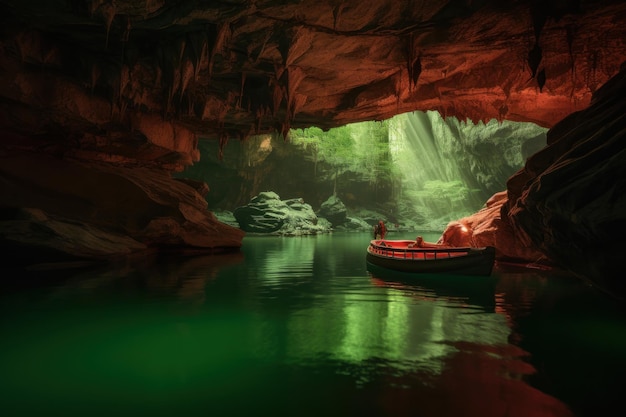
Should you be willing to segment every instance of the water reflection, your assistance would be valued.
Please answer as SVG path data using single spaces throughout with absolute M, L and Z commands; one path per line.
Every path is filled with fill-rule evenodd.
M 597 400 L 601 391 L 616 394 L 612 378 L 624 371 L 623 321 L 606 321 L 600 305 L 587 312 L 588 293 L 570 281 L 554 281 L 543 275 L 516 271 L 498 271 L 487 280 L 457 281 L 458 277 L 424 276 L 419 280 L 367 270 L 364 256 L 368 236 L 355 234 L 312 238 L 245 238 L 243 253 L 229 257 L 197 257 L 73 273 L 46 285 L 17 286 L 0 294 L 2 313 L 0 356 L 0 407 L 16 416 L 42 413 L 67 415 L 184 415 L 363 416 L 553 416 L 586 415 L 586 404 L 577 384 L 576 372 L 590 373 L 591 365 L 580 365 L 600 347 L 614 370 L 598 355 L 592 363 L 609 381 L 594 378 L 598 388 L 585 392 Z M 582 361 L 567 362 L 576 353 Z
M 263 263 L 259 271 L 259 278 L 266 283 L 279 283 L 292 278 L 306 277 L 311 275 L 312 271 L 315 252 L 310 250 L 310 242 L 300 238 L 296 239 L 283 239 L 281 247 L 270 247 L 265 254 Z
M 495 276 L 472 276 L 437 274 L 414 274 L 387 270 L 368 263 L 367 268 L 374 284 L 387 287 L 410 292 L 416 297 L 449 302 L 450 307 L 458 306 L 480 308 L 486 311 L 494 311 L 495 305 L 495 291 L 497 279 Z
M 216 255 L 173 256 L 149 257 L 103 267 L 87 267 L 79 269 L 62 270 L 52 269 L 24 270 L 14 269 L 7 272 L 8 278 L 2 281 L 3 303 L 22 304 L 26 302 L 51 304 L 58 303 L 107 305 L 121 302 L 139 303 L 167 301 L 176 301 L 183 305 L 202 305 L 206 297 L 206 282 L 216 279 L 220 271 L 224 268 L 245 262 L 243 253 L 237 252 L 228 254 Z

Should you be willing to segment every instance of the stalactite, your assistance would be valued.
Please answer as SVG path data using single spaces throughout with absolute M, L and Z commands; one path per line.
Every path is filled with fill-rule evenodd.
M 225 124 L 225 120 L 228 113 L 232 106 L 234 95 L 232 92 L 229 92 L 227 96 L 225 101 L 220 102 L 215 110 L 214 115 L 216 112 L 216 124 L 218 128 L 222 129 Z M 212 106 L 215 108 L 215 105 Z
M 209 56 L 209 62 L 208 66 L 209 72 L 209 76 L 211 77 L 213 73 L 213 66 L 215 61 L 215 57 L 218 52 L 223 54 L 226 50 L 226 47 L 231 38 L 232 34 L 229 22 L 223 22 L 218 28 L 217 33 L 213 47 Z
M 181 78 L 180 76 L 181 82 L 179 92 L 181 100 L 183 95 L 186 92 L 189 85 L 190 80 L 194 77 L 194 66 L 191 60 L 187 59 L 182 63 Z
M 126 15 L 126 23 L 124 31 L 122 35 L 122 41 L 126 43 L 127 42 L 129 41 L 131 29 L 132 29 L 132 24 L 131 19 L 129 15 Z
M 568 46 L 568 51 L 570 59 L 572 77 L 576 76 L 575 75 L 575 68 L 574 61 L 573 44 L 576 30 L 575 25 L 571 24 L 566 26 L 566 39 Z
M 120 70 L 120 95 L 122 95 L 124 90 L 126 87 L 130 82 L 130 68 L 126 65 L 122 65 L 121 69 Z
M 111 88 L 109 100 L 110 108 L 110 117 L 114 119 L 115 111 L 119 109 L 119 99 L 120 81 L 119 76 L 111 81 Z
M 118 96 L 118 105 L 120 105 L 123 100 L 124 94 L 124 92 L 126 88 L 130 83 L 130 71 L 128 66 L 127 65 L 123 65 L 120 71 L 120 76 Z
M 506 103 L 504 103 L 498 108 L 499 116 L 498 121 L 501 122 L 504 120 L 509 111 L 509 109 Z
M 197 80 L 200 74 L 201 66 L 202 68 L 202 63 L 208 61 L 208 42 L 205 38 L 205 40 L 202 47 L 201 54 L 198 61 L 196 65 L 196 73 L 195 75 Z
M 275 77 L 277 80 L 281 79 L 286 68 L 282 63 L 274 63 L 274 67 Z
M 186 89 L 188 81 L 193 73 L 193 64 L 184 60 L 185 53 L 187 46 L 187 42 L 185 38 L 179 38 L 176 45 L 177 49 L 177 61 L 173 63 L 174 65 L 174 69 L 172 85 L 174 86 L 172 92 L 171 100 L 173 100 L 176 94 L 178 94 L 178 102 L 176 110 L 177 115 L 181 113 L 182 105 L 182 98 Z M 189 63 L 192 68 L 187 68 Z
M 282 135 L 284 141 L 288 141 L 290 128 L 290 125 L 288 121 L 286 121 L 281 124 L 280 134 Z
M 107 49 L 109 40 L 110 30 L 113 21 L 116 14 L 116 9 L 114 4 L 111 2 L 105 4 L 101 6 L 100 11 L 105 21 L 106 28 L 106 32 L 105 49 Z
M 273 85 L 270 86 L 273 87 L 272 93 L 273 103 L 273 116 L 276 117 L 280 108 L 282 102 L 285 95 L 284 87 L 276 80 L 273 80 Z
M 122 98 L 119 103 L 119 113 L 120 111 L 119 118 L 121 120 L 123 120 L 125 112 L 126 112 L 128 105 L 128 100 Z
M 259 61 L 260 58 L 263 54 L 265 50 L 267 43 L 271 37 L 271 31 L 268 31 L 260 48 L 258 53 L 257 53 L 255 57 L 252 57 L 252 51 L 248 51 L 248 56 L 252 63 L 256 65 Z
M 192 112 L 193 110 L 193 115 L 199 120 L 203 120 L 204 118 L 204 109 L 206 105 L 206 99 L 203 97 L 194 97 L 193 107 Z
M 540 91 L 541 93 L 545 84 L 546 80 L 545 68 L 542 68 L 539 72 L 537 76 L 537 82 L 540 89 Z
M 214 51 L 224 53 L 227 51 L 227 45 L 230 41 L 232 36 L 232 30 L 231 32 L 230 22 L 224 22 L 219 26 Z
M 246 79 L 246 75 L 245 72 L 242 72 L 241 74 L 240 91 L 237 106 L 237 108 L 241 108 L 242 99 L 244 92 L 244 87 Z
M 206 23 L 204 29 L 205 37 L 207 41 L 206 48 L 207 48 L 206 55 L 206 64 L 208 73 L 210 78 L 212 72 L 212 68 L 215 51 L 215 41 L 218 35 L 218 30 L 216 26 L 212 24 Z
M 539 44 L 541 32 L 547 20 L 547 16 L 540 4 L 532 4 L 531 9 L 531 16 L 533 25 L 535 40 L 533 48 L 529 51 L 528 58 L 528 64 L 531 71 L 531 79 L 535 78 L 542 58 L 542 49 Z
M 420 76 L 422 69 L 421 54 L 416 51 L 417 47 L 415 38 L 413 34 L 410 34 L 407 43 L 407 49 L 406 53 L 407 57 L 407 65 L 409 80 L 409 91 L 412 91 L 416 86 Z
M 161 67 L 157 65 L 155 68 L 155 82 L 154 86 L 155 88 L 161 85 L 163 76 L 163 72 Z
M 189 116 L 197 117 L 197 108 L 199 107 L 197 104 L 197 98 L 195 97 L 190 97 L 188 101 L 189 103 Z
M 187 43 L 186 39 L 182 38 L 181 37 L 178 41 L 177 47 L 178 51 L 178 62 L 179 64 L 183 62 L 183 58 L 187 47 Z
M 224 152 L 224 150 L 228 142 L 229 138 L 228 132 L 224 131 L 221 131 L 219 134 L 218 160 L 223 160 Z
M 420 75 L 421 75 L 422 68 L 421 55 L 418 55 L 415 59 L 412 65 L 411 78 L 411 84 L 413 90 L 417 85 L 418 80 Z
M 263 117 L 263 113 L 260 108 L 259 110 L 257 110 L 255 122 L 255 133 L 258 134 L 260 133 L 261 125 Z
M 175 97 L 178 93 L 182 94 L 181 88 L 183 84 L 182 80 L 185 69 L 181 62 L 181 58 L 185 49 L 186 42 L 182 39 L 177 39 L 174 43 L 171 41 L 163 41 L 156 50 L 157 58 L 157 68 L 160 68 L 160 77 L 157 70 L 157 78 L 160 78 L 162 89 L 167 92 L 164 98 L 166 102 L 164 106 L 164 116 L 170 113 L 172 109 L 172 104 Z
M 91 94 L 94 94 L 95 88 L 100 78 L 101 74 L 101 72 L 99 67 L 94 61 L 91 66 L 91 71 L 90 75 L 91 81 Z
M 542 59 L 542 50 L 537 41 L 536 40 L 534 47 L 529 51 L 528 58 L 528 64 L 531 71 L 531 79 L 535 78 L 540 63 Z
M 287 70 L 287 109 L 290 120 L 293 120 L 297 111 L 304 103 L 307 97 L 302 95 L 297 95 L 297 88 L 306 76 L 305 72 L 300 67 L 292 67 Z
M 396 108 L 398 112 L 400 109 L 400 103 L 402 95 L 403 89 L 403 79 L 401 69 L 394 77 L 394 82 L 396 101 Z
M 276 45 L 279 52 L 281 56 L 282 60 L 281 64 L 285 67 L 288 57 L 289 53 L 289 49 L 291 45 L 290 34 L 288 30 L 286 30 L 284 26 L 277 25 L 275 29 L 274 35 L 276 35 Z
M 205 32 L 195 32 L 187 35 L 189 39 L 188 44 L 190 51 L 188 54 L 194 63 L 194 78 L 197 82 L 199 75 L 201 64 L 205 58 L 206 53 L 207 49 L 207 40 Z
M 309 97 L 303 94 L 295 93 L 295 98 L 293 99 L 293 103 L 292 108 L 290 112 L 290 119 L 292 122 L 295 118 L 295 116 L 302 107 L 303 107 L 306 102 L 308 98 Z
M 542 31 L 545 24 L 547 20 L 547 16 L 543 9 L 545 6 L 539 3 L 542 2 L 537 2 L 531 6 L 531 16 L 536 42 L 538 42 Z
M 168 89 L 167 104 L 166 102 L 165 114 L 169 114 L 172 109 L 172 104 L 174 97 L 178 91 L 177 92 L 177 88 L 180 84 L 181 77 L 180 68 L 174 68 L 172 75 L 172 81 Z
M 313 32 L 307 30 L 300 26 L 299 26 L 291 30 L 290 35 L 290 41 L 287 54 L 284 58 L 284 62 L 287 67 L 291 66 L 296 63 L 296 61 L 310 50 L 312 44 Z

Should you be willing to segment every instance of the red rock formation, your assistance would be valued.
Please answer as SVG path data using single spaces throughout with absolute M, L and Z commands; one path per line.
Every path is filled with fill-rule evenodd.
M 587 109 L 571 114 L 548 131 L 548 146 L 528 159 L 525 167 L 509 179 L 506 192 L 495 195 L 479 213 L 449 225 L 446 233 L 451 234 L 459 224 L 465 225 L 473 231 L 474 244 L 497 246 L 499 258 L 528 262 L 546 262 L 566 269 L 597 284 L 603 289 L 620 298 L 626 297 L 626 281 L 617 272 L 625 250 L 626 222 L 626 112 L 626 63 L 622 71 L 596 92 L 591 105 Z M 465 241 L 459 241 L 454 244 L 468 244 L 470 237 Z
M 524 240 L 517 236 L 507 218 L 502 218 L 501 214 L 504 205 L 508 204 L 507 192 L 503 191 L 494 195 L 486 203 L 484 208 L 472 215 L 449 223 L 441 238 L 446 243 L 455 246 L 496 246 L 496 258 L 500 261 L 506 261 L 524 264 L 550 264 L 550 260 L 538 250 L 529 242 Z
M 153 248 L 178 250 L 193 248 L 207 252 L 219 253 L 240 247 L 244 232 L 220 222 L 207 210 L 207 203 L 196 189 L 182 181 L 175 180 L 165 171 L 148 168 L 115 166 L 109 163 L 79 161 L 32 153 L 13 153 L 9 156 L 0 154 L 0 177 L 2 181 L 0 205 L 3 209 L 0 221 L 0 248 L 13 255 L 5 263 L 27 264 L 53 260 L 98 259 L 117 258 Z
M 445 116 L 486 120 L 493 118 L 535 122 L 548 128 L 569 114 L 587 106 L 594 91 L 616 73 L 626 56 L 626 25 L 622 24 L 626 6 L 620 1 L 597 2 L 521 1 L 512 3 L 439 1 L 424 2 L 379 0 L 368 2 L 353 1 L 309 0 L 295 2 L 248 1 L 236 6 L 213 2 L 179 2 L 176 6 L 142 0 L 111 3 L 99 1 L 75 2 L 0 1 L 5 28 L 0 46 L 0 96 L 4 98 L 2 127 L 32 135 L 53 130 L 63 137 L 73 136 L 67 145 L 91 153 L 87 157 L 105 158 L 110 155 L 158 162 L 174 170 L 199 158 L 194 151 L 196 138 L 239 139 L 255 133 L 287 132 L 289 127 L 317 126 L 327 128 L 351 122 L 379 119 L 412 110 L 438 110 Z

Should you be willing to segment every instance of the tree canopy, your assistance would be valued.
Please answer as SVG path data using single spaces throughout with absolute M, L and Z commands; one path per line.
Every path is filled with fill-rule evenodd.
M 388 121 L 382 122 L 366 122 L 352 124 L 324 131 L 316 127 L 292 130 L 289 137 L 292 143 L 302 149 L 307 157 L 317 163 L 325 163 L 333 167 L 336 176 L 349 171 L 357 173 L 374 184 L 383 179 L 387 181 L 392 180 L 394 167 L 390 158 L 389 148 Z

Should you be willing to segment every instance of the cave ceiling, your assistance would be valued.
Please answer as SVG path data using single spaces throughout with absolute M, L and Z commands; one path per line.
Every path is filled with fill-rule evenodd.
M 197 139 L 243 139 L 254 134 L 277 132 L 285 135 L 289 129 L 317 126 L 325 129 L 353 122 L 384 119 L 400 113 L 417 110 L 437 110 L 443 115 L 478 121 L 492 118 L 534 122 L 548 128 L 568 115 L 589 105 L 592 93 L 617 72 L 626 57 L 626 4 L 621 1 L 502 1 L 288 0 L 175 1 L 161 0 L 1 0 L 2 24 L 0 47 L 0 97 L 4 115 L 0 117 L 6 143 L 27 143 L 26 139 L 62 137 L 65 145 L 112 153 L 137 152 L 147 142 L 184 156 L 183 164 L 199 157 L 194 154 Z M 144 160 L 166 158 L 166 154 L 144 147 Z

